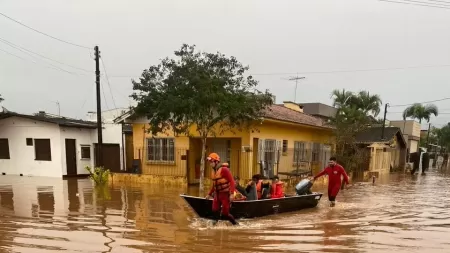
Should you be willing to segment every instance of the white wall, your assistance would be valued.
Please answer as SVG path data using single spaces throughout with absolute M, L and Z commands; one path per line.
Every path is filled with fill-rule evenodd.
M 90 166 L 93 167 L 94 163 L 94 148 L 93 143 L 97 142 L 96 141 L 96 129 L 76 128 L 60 127 L 61 145 L 61 150 L 63 150 L 61 159 L 62 163 L 62 174 L 67 176 L 67 169 L 66 156 L 65 149 L 66 151 L 65 143 L 65 139 L 75 139 L 76 145 L 76 152 L 77 160 L 76 158 L 77 168 L 77 174 L 89 174 L 85 169 L 86 166 Z M 91 159 L 81 159 L 81 145 L 87 145 L 91 147 Z
M 9 142 L 10 156 L 9 160 L 0 159 L 0 173 L 5 173 L 8 175 L 17 175 L 22 174 L 28 176 L 59 177 L 62 177 L 62 172 L 61 167 L 62 161 L 60 132 L 58 125 L 16 117 L 6 118 L 7 119 L 0 120 L 0 138 L 7 138 Z M 51 155 L 52 161 L 35 161 L 35 151 L 34 146 L 26 146 L 26 138 L 31 138 L 35 139 L 39 138 L 50 139 L 51 147 Z
M 124 171 L 123 152 L 125 149 L 125 141 L 123 141 L 122 126 L 121 124 L 113 124 L 113 120 L 120 116 L 130 109 L 124 108 L 118 108 L 102 112 L 103 132 L 102 131 L 103 137 L 103 143 L 119 144 L 120 148 L 120 169 Z M 87 114 L 86 120 L 96 122 L 97 120 L 97 114 L 94 112 L 92 112 Z M 95 135 L 95 140 L 92 142 L 97 143 L 97 129 Z

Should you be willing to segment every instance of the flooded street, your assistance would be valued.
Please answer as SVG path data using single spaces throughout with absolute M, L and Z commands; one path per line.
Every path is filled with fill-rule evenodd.
M 171 187 L 161 189 L 154 185 L 131 187 L 116 184 L 103 194 L 107 199 L 98 198 L 88 179 L 66 180 L 0 176 L 0 252 L 125 252 L 314 252 L 450 252 L 450 242 L 446 239 L 450 229 L 450 175 L 431 171 L 425 176 L 395 175 L 378 181 L 375 186 L 367 183 L 357 183 L 338 197 L 338 205 L 334 208 L 329 207 L 325 195 L 317 208 L 266 218 L 241 221 L 240 228 L 230 228 L 225 222 L 213 227 L 207 222 L 196 218 L 178 195 L 186 191 L 195 195 L 196 189 L 178 189 Z

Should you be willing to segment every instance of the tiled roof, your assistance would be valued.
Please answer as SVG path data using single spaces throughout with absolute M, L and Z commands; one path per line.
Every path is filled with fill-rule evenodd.
M 277 104 L 271 106 L 265 110 L 265 117 L 268 118 L 283 121 L 300 124 L 308 125 L 318 127 L 332 128 L 326 124 L 323 120 L 317 117 L 307 114 L 293 110 L 288 108 L 283 105 L 275 105 Z
M 94 129 L 98 127 L 97 126 L 96 122 L 85 121 L 81 120 L 73 119 L 62 117 L 43 116 L 39 115 L 30 115 L 22 114 L 11 112 L 6 112 L 4 113 L 0 113 L 0 120 L 3 119 L 11 117 L 17 117 L 44 122 L 57 124 L 61 126 L 69 127 L 86 128 L 90 128 Z
M 403 143 L 405 141 L 404 140 L 399 127 L 385 127 L 384 134 L 384 139 L 383 141 L 381 137 L 382 131 L 382 127 L 370 127 L 357 134 L 356 139 L 357 143 L 367 143 L 384 142 L 388 142 L 397 134 L 399 134 L 399 138 L 403 139 Z

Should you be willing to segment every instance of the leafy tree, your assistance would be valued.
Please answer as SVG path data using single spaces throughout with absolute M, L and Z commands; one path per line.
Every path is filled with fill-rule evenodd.
M 364 130 L 372 123 L 378 123 L 378 121 L 375 117 L 379 114 L 382 101 L 378 95 L 372 95 L 366 91 L 361 91 L 357 93 L 349 92 L 351 91 L 341 90 L 334 90 L 332 93 L 333 105 L 339 109 L 336 115 L 331 121 L 331 123 L 334 127 L 334 133 L 336 148 L 335 153 L 338 160 L 350 170 L 360 168 L 362 163 L 364 163 L 368 159 L 366 150 L 360 149 L 356 139 L 357 133 Z
M 432 115 L 437 116 L 438 116 L 438 107 L 433 104 L 423 105 L 419 103 L 416 103 L 406 108 L 403 113 L 403 118 L 405 121 L 407 117 L 408 118 L 418 119 L 420 124 L 421 122 L 422 124 L 422 120 L 427 120 L 425 121 L 429 122 Z
M 196 51 L 194 46 L 184 44 L 179 50 L 175 51 L 176 59 L 164 58 L 160 64 L 152 66 L 143 72 L 139 81 L 133 81 L 133 92 L 132 96 L 138 103 L 135 109 L 136 114 L 145 116 L 149 119 L 150 131 L 152 135 L 168 131 L 173 131 L 175 135 L 190 135 L 190 130 L 195 129 L 202 139 L 202 158 L 205 158 L 206 140 L 209 136 L 215 136 L 229 129 L 242 129 L 251 127 L 254 122 L 260 120 L 264 115 L 264 109 L 273 103 L 273 96 L 268 91 L 262 92 L 256 89 L 258 82 L 251 76 L 244 76 L 249 67 L 243 65 L 234 57 L 227 57 L 219 52 L 215 53 L 200 52 Z M 201 165 L 200 192 L 204 189 L 204 176 L 205 166 L 204 159 L 201 159 Z

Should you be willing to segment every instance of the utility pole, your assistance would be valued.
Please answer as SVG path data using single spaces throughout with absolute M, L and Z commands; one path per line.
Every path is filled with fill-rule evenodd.
M 387 109 L 389 105 L 389 103 L 386 103 L 384 113 L 383 123 L 382 127 L 381 136 L 381 140 L 384 140 L 385 124 L 386 122 Z
M 304 77 L 299 77 L 298 74 L 298 72 L 296 76 L 297 77 L 291 77 L 288 79 L 287 80 L 291 81 L 295 81 L 295 89 L 294 98 L 294 102 L 296 102 L 297 90 L 298 84 L 298 80 L 301 80 L 306 78 Z
M 103 166 L 103 157 L 102 146 L 103 142 L 102 133 L 102 126 L 101 105 L 101 96 L 100 75 L 100 69 L 99 64 L 100 58 L 100 54 L 98 46 L 95 46 L 94 51 L 95 49 L 95 65 L 96 69 L 95 73 L 96 77 L 96 94 L 97 116 L 97 125 L 98 137 L 97 158 L 97 166 Z
M 430 132 L 431 128 L 431 123 L 429 123 L 427 134 L 426 144 L 426 148 L 428 149 L 429 141 Z

